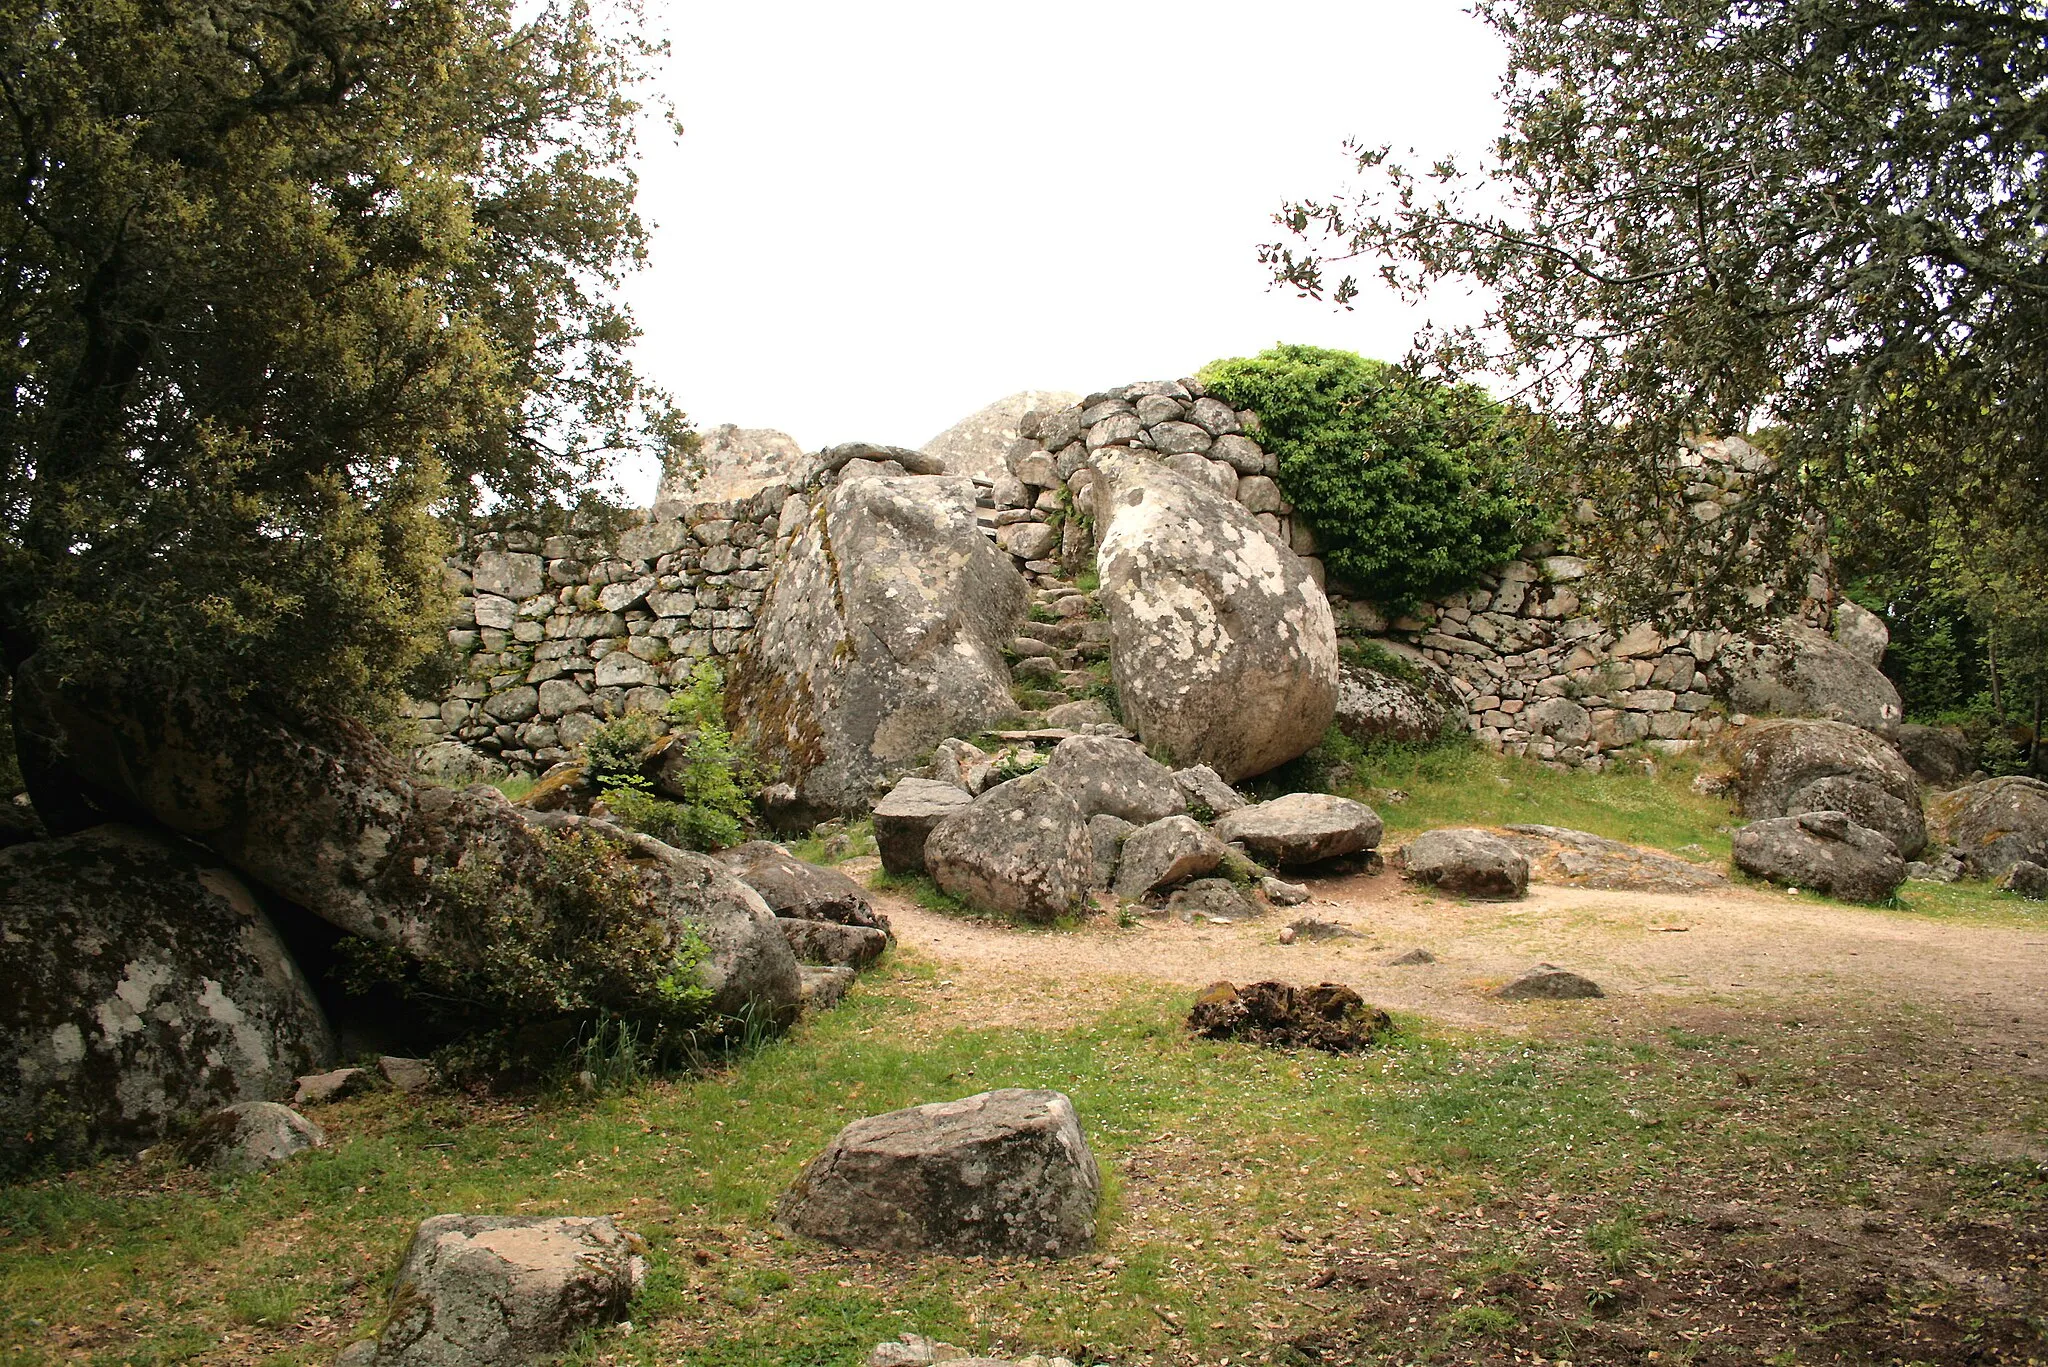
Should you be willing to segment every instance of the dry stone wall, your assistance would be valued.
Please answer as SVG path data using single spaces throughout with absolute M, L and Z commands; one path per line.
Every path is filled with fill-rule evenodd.
M 568 757 L 606 716 L 659 711 L 701 660 L 731 657 L 753 629 L 780 554 L 822 488 L 869 474 L 939 474 L 948 460 L 974 467 L 978 524 L 1034 587 L 1065 585 L 1092 562 L 1100 519 L 1094 506 L 1103 451 L 1119 450 L 1157 461 L 1234 499 L 1291 547 L 1329 596 L 1342 635 L 1377 641 L 1423 670 L 1461 711 L 1465 728 L 1490 747 L 1559 763 L 1600 767 L 1614 751 L 1642 743 L 1673 752 L 1714 737 L 1726 723 L 1727 661 L 1746 645 L 1707 631 L 1667 639 L 1650 626 L 1613 623 L 1576 556 L 1530 552 L 1482 577 L 1475 586 L 1392 620 L 1325 572 L 1313 534 L 1280 490 L 1277 459 L 1260 445 L 1257 416 L 1219 401 L 1194 379 L 1134 383 L 1024 414 L 995 474 L 989 453 L 916 451 L 854 442 L 792 459 L 782 479 L 753 460 L 747 497 L 706 501 L 666 484 L 656 511 L 616 536 L 576 530 L 552 536 L 514 524 L 471 531 L 449 567 L 461 593 L 449 634 L 460 676 L 443 696 L 414 705 L 418 726 L 443 755 L 470 753 L 515 771 L 537 771 Z M 1685 494 L 1702 525 L 1741 501 L 1765 458 L 1738 439 L 1699 443 L 1683 456 L 1695 477 Z M 1832 609 L 1830 586 L 1818 575 L 1794 616 L 1824 629 Z M 720 430 L 736 449 L 765 449 L 764 434 Z

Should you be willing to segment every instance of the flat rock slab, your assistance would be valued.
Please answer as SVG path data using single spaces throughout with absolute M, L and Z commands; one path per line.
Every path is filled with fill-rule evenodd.
M 1063 1258 L 1087 1250 L 1094 1237 L 1101 1178 L 1070 1099 L 1054 1090 L 1002 1089 L 954 1101 L 919 1106 L 853 1121 L 811 1162 L 779 1204 L 778 1219 L 792 1232 L 841 1246 L 907 1254 L 929 1253 Z
M 968 806 L 975 798 L 964 788 L 937 780 L 909 777 L 900 780 L 873 810 L 873 828 L 883 868 L 894 875 L 921 873 L 926 870 L 924 848 L 931 831 L 947 816 Z
M 389 1317 L 371 1353 L 360 1356 L 363 1367 L 516 1367 L 556 1359 L 585 1330 L 623 1318 L 644 1277 L 644 1242 L 606 1217 L 523 1217 L 440 1215 L 422 1222 L 404 1261 L 392 1297 Z
M 377 1085 L 377 1077 L 370 1070 L 356 1067 L 347 1067 L 329 1071 L 301 1076 L 296 1079 L 296 1086 L 291 1105 L 298 1106 L 329 1104 L 369 1090 Z
M 1123 835 L 1114 886 L 1117 897 L 1133 900 L 1217 869 L 1228 853 L 1222 843 L 1187 815 L 1170 815 Z
M 888 931 L 888 921 L 874 910 L 863 888 L 840 871 L 801 861 L 779 845 L 766 841 L 750 841 L 716 855 L 743 882 L 756 890 L 776 916 Z
M 1214 829 L 1219 840 L 1242 843 L 1255 854 L 1286 866 L 1298 866 L 1371 850 L 1377 846 L 1384 828 L 1380 818 L 1371 808 L 1352 800 L 1328 794 L 1298 793 L 1245 807 L 1221 817 Z
M 328 1145 L 324 1129 L 287 1107 L 275 1102 L 249 1102 L 226 1107 L 201 1120 L 179 1145 L 183 1157 L 193 1165 L 230 1173 L 252 1173 L 275 1167 L 301 1152 Z
M 1528 858 L 1532 881 L 1601 890 L 1682 893 L 1710 892 L 1730 887 L 1727 877 L 1716 869 L 1695 865 L 1681 858 L 1583 832 L 1539 824 L 1516 824 L 1503 827 L 1499 836 Z
M 1514 900 L 1526 896 L 1530 869 L 1528 858 L 1516 847 L 1490 832 L 1469 828 L 1447 828 L 1424 832 L 1407 843 L 1400 853 L 1405 878 L 1448 894 L 1488 900 Z
M 1032 1355 L 1019 1359 L 1000 1359 L 972 1356 L 951 1344 L 935 1341 L 916 1334 L 904 1334 L 901 1339 L 877 1345 L 866 1360 L 866 1367 L 929 1367 L 933 1364 L 948 1364 L 952 1367 L 1077 1367 L 1072 1361 L 1064 1357 Z
M 778 917 L 779 923 L 800 965 L 842 966 L 857 970 L 873 964 L 887 948 L 888 938 L 883 931 L 869 927 Z
M 1493 995 L 1501 1000 L 1565 1000 L 1600 998 L 1605 996 L 1604 991 L 1590 979 L 1552 964 L 1539 965 L 1496 990 Z
M 1255 982 L 1240 988 L 1221 980 L 1198 995 L 1188 1017 L 1188 1028 L 1206 1038 L 1247 1042 L 1278 1047 L 1309 1047 L 1332 1053 L 1356 1052 L 1374 1045 L 1392 1032 L 1392 1022 L 1385 1012 L 1368 1005 L 1350 988 L 1330 982 L 1303 988 L 1276 981 Z

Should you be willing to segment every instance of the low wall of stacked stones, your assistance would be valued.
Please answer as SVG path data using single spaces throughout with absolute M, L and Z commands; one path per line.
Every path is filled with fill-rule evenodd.
M 529 527 L 505 525 L 469 529 L 448 568 L 459 594 L 447 639 L 457 658 L 457 678 L 440 699 L 422 700 L 412 709 L 426 741 L 457 742 L 516 771 L 535 771 L 568 757 L 604 718 L 634 711 L 659 712 L 702 660 L 730 656 L 751 629 L 772 573 L 771 557 L 782 506 L 793 490 L 771 486 L 743 501 L 663 506 L 663 515 L 610 534 L 593 531 L 547 534 Z
M 1490 748 L 1571 765 L 1602 766 L 1611 752 L 1642 743 L 1674 751 L 1711 738 L 1724 726 L 1725 658 L 1744 644 L 1704 631 L 1669 640 L 1647 625 L 1616 624 L 1589 587 L 1584 562 L 1568 555 L 1528 555 L 1481 577 L 1476 586 L 1392 620 L 1325 572 L 1313 534 L 1279 489 L 1277 460 L 1259 444 L 1256 415 L 1228 407 L 1190 379 L 1136 383 L 1093 395 L 1073 407 L 1027 414 L 998 478 L 976 480 L 981 525 L 1029 582 L 1043 587 L 1070 582 L 1093 558 L 1095 462 L 1108 447 L 1147 455 L 1235 500 L 1295 551 L 1328 594 L 1343 636 L 1378 641 L 1421 668 L 1467 729 Z M 496 524 L 467 531 L 449 569 L 460 595 L 448 635 L 459 673 L 444 695 L 412 708 L 426 742 L 455 742 L 515 771 L 537 771 L 568 757 L 605 717 L 661 710 L 702 660 L 732 656 L 752 629 L 775 569 L 779 540 L 822 485 L 867 473 L 934 473 L 929 459 L 900 448 L 850 444 L 807 457 L 786 485 L 771 483 L 740 501 L 667 502 L 617 534 Z M 1701 522 L 1740 502 L 1761 456 L 1736 441 L 1704 444 L 1686 455 L 1699 476 L 1687 493 Z M 1828 584 L 1816 579 L 1797 616 L 1824 628 L 1830 612 Z

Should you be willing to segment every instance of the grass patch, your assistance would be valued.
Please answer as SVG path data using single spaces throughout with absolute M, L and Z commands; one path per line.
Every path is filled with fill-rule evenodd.
M 872 823 L 868 817 L 853 821 L 834 820 L 823 823 L 801 838 L 787 842 L 786 847 L 793 856 L 810 863 L 829 866 L 851 859 L 872 856 L 877 852 Z
M 898 874 L 878 869 L 868 878 L 868 885 L 872 890 L 894 892 L 907 896 L 923 908 L 944 914 L 967 917 L 978 917 L 983 914 L 967 902 L 944 891 L 926 874 Z
M 525 774 L 513 774 L 492 781 L 492 785 L 496 788 L 510 801 L 517 802 L 532 792 L 538 781 L 534 776 Z

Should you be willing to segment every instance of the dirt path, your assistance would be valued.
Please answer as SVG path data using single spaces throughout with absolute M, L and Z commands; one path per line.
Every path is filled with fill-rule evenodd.
M 1132 980 L 1195 987 L 1217 980 L 1342 981 L 1380 1005 L 1463 1025 L 1516 1030 L 1553 1018 L 1561 1010 L 1619 1015 L 1697 1007 L 1744 1016 L 1831 1003 L 1874 1009 L 1926 1008 L 1953 1023 L 1959 1035 L 2005 1051 L 2025 1051 L 2015 1071 L 2048 1073 L 2048 925 L 2038 930 L 1956 924 L 1889 912 L 1858 910 L 1742 888 L 1703 895 L 1615 892 L 1536 884 L 1522 903 L 1464 904 L 1418 892 L 1386 873 L 1318 882 L 1306 906 L 1244 923 L 1187 925 L 1160 917 L 1123 929 L 1104 917 L 1075 931 L 1028 931 L 932 913 L 899 896 L 880 895 L 902 941 L 958 975 L 942 992 L 962 1016 L 1052 1025 L 1085 1015 L 1093 986 Z M 1539 961 L 1551 961 L 1600 981 L 1610 998 L 1591 1007 L 1498 1003 L 1485 993 Z M 1349 927 L 1362 938 L 1280 945 L 1278 929 L 1300 915 Z M 1392 967 L 1386 961 L 1416 946 L 1435 954 L 1434 965 Z

